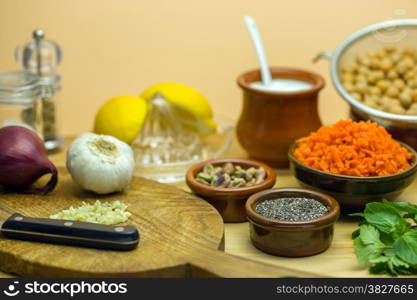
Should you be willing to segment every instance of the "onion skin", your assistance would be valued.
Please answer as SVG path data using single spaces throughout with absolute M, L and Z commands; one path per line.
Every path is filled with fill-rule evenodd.
M 32 131 L 23 127 L 17 126 L 8 126 L 0 129 L 0 185 L 10 188 L 21 193 L 36 194 L 46 194 L 54 189 L 58 180 L 58 173 L 56 168 L 48 158 L 46 149 L 41 139 Z M 42 176 L 50 173 L 52 174 L 51 178 L 45 186 L 37 188 L 30 186 Z

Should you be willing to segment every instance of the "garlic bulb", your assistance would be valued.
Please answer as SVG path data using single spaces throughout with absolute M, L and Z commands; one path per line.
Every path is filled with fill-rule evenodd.
M 125 189 L 129 183 L 132 177 L 135 164 L 133 152 L 130 146 L 114 137 L 105 135 L 99 135 L 91 133 L 85 133 L 75 139 L 68 149 L 66 165 L 74 181 L 87 190 L 93 191 L 99 194 L 107 194 Z

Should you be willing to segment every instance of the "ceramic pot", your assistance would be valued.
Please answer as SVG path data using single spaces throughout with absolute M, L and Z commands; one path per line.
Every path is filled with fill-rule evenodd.
M 274 167 L 288 167 L 289 163 L 287 154 L 289 147 L 294 140 L 307 135 L 321 126 L 321 122 L 318 113 L 317 101 L 319 92 L 324 86 L 324 80 L 320 75 L 307 71 L 289 68 L 271 68 L 272 78 L 300 80 L 312 84 L 311 88 L 307 90 L 291 92 L 273 92 L 256 89 L 250 86 L 251 82 L 261 81 L 260 70 L 249 71 L 239 76 L 237 82 L 243 92 L 243 108 L 237 126 L 237 136 L 241 145 L 248 153 L 250 157 L 264 162 Z
M 273 189 L 257 193 L 251 196 L 246 203 L 246 210 L 250 226 L 250 238 L 255 247 L 265 252 L 279 256 L 296 257 L 308 256 L 320 253 L 328 249 L 333 239 L 334 225 L 340 214 L 340 208 L 338 203 L 333 197 L 317 192 L 305 189 L 291 188 L 286 188 L 282 189 Z M 268 218 L 262 215 L 258 214 L 255 210 L 257 203 L 270 199 L 282 198 L 283 197 L 300 197 L 311 198 L 321 202 L 326 205 L 329 209 L 328 213 L 318 218 L 305 221 L 285 221 Z
M 335 174 L 322 171 L 305 165 L 296 158 L 293 153 L 297 146 L 296 141 L 289 149 L 290 168 L 294 176 L 302 186 L 323 192 L 334 197 L 339 203 L 343 213 L 359 212 L 363 211 L 367 203 L 385 200 L 393 201 L 414 181 L 417 171 L 417 152 L 407 145 L 397 141 L 413 155 L 410 161 L 410 168 L 397 174 L 385 176 L 360 177 Z
M 274 186 L 276 179 L 276 175 L 274 170 L 263 163 L 251 160 L 237 159 L 225 158 L 227 159 L 217 159 L 205 161 L 192 166 L 188 171 L 186 175 L 186 182 L 190 189 L 196 194 L 202 197 L 213 206 L 217 209 L 225 222 L 242 222 L 246 221 L 245 203 L 251 195 L 263 190 L 272 188 Z M 222 188 L 209 186 L 199 182 L 195 179 L 198 173 L 202 171 L 205 166 L 210 163 L 215 166 L 222 166 L 229 162 L 240 166 L 244 169 L 247 169 L 251 167 L 263 167 L 266 172 L 266 176 L 265 180 L 258 184 L 252 186 L 236 188 Z

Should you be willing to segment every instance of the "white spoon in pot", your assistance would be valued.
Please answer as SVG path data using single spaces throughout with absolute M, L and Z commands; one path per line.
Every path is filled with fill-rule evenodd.
M 271 74 L 267 63 L 265 54 L 262 43 L 257 26 L 253 18 L 249 16 L 245 16 L 244 18 L 255 48 L 260 66 L 262 83 L 266 87 L 270 85 L 271 85 L 272 80 L 271 78 Z

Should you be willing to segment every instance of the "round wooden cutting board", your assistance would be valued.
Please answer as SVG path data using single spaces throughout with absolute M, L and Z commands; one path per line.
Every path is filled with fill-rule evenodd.
M 0 218 L 5 219 L 15 212 L 34 217 L 47 217 L 71 206 L 76 207 L 85 202 L 120 200 L 128 205 L 128 210 L 133 214 L 127 222 L 139 229 L 141 237 L 138 249 L 126 252 L 110 251 L 14 240 L 0 238 L 0 270 L 23 276 L 63 277 L 181 277 L 204 276 L 237 277 L 253 277 L 306 276 L 306 272 L 300 273 L 291 269 L 275 267 L 226 254 L 222 250 L 224 244 L 223 235 L 224 227 L 221 217 L 214 208 L 202 199 L 172 186 L 141 178 L 134 178 L 129 187 L 124 193 L 107 196 L 99 196 L 82 190 L 74 184 L 65 168 L 60 168 L 59 183 L 56 189 L 47 196 L 7 194 L 0 194 Z

